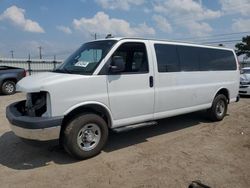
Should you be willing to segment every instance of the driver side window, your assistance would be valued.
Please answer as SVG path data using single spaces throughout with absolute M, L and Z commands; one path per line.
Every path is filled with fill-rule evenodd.
M 148 73 L 149 68 L 148 67 L 148 60 L 147 55 L 146 48 L 144 43 L 130 42 L 126 43 L 124 43 L 116 50 L 112 56 L 112 57 L 117 56 L 118 56 L 122 57 L 125 63 L 125 69 L 121 74 L 125 73 L 129 74 L 129 73 L 133 74 L 138 73 Z

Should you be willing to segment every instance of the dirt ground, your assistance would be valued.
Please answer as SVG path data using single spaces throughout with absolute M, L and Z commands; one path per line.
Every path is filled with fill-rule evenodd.
M 111 133 L 107 145 L 99 155 L 93 158 L 83 161 L 77 161 L 71 158 L 67 153 L 55 146 L 55 142 L 32 144 L 34 145 L 28 145 L 24 143 L 11 132 L 5 117 L 5 107 L 12 102 L 24 98 L 23 94 L 16 94 L 12 96 L 0 96 L 0 188 L 11 187 L 85 187 L 133 187 L 140 188 L 144 187 L 187 188 L 189 184 L 192 180 L 200 180 L 205 184 L 215 188 L 250 188 L 250 98 L 241 98 L 240 102 L 236 103 L 230 104 L 228 114 L 223 121 L 214 123 L 208 121 L 204 112 L 199 112 L 167 119 L 161 120 L 158 125 L 139 129 L 133 131 L 121 133 Z

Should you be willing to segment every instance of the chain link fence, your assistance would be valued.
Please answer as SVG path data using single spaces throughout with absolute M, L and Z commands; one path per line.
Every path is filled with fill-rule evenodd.
M 29 75 L 34 74 L 41 72 L 46 72 L 54 70 L 58 65 L 62 63 L 62 61 L 60 60 L 39 59 L 28 59 L 30 60 L 22 59 L 9 59 L 4 58 L 0 59 L 0 66 L 8 66 L 22 68 L 26 70 L 29 74 Z

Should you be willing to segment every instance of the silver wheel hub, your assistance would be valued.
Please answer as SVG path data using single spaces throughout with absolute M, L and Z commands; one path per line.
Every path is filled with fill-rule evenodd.
M 85 151 L 89 151 L 95 148 L 98 144 L 100 140 L 101 136 L 101 131 L 98 125 L 96 124 L 90 123 L 92 124 L 87 124 L 83 126 L 83 127 L 78 133 L 77 139 L 77 143 L 80 148 L 81 149 Z
M 11 84 L 6 84 L 5 86 L 5 90 L 9 93 L 13 92 L 14 90 L 14 86 Z
M 92 130 L 85 130 L 83 134 L 85 135 L 82 137 L 82 141 L 85 142 L 92 142 L 93 141 L 95 136 Z
M 218 102 L 216 106 L 216 112 L 218 116 L 222 116 L 224 113 L 225 109 L 225 105 L 224 100 L 223 102 L 222 100 Z

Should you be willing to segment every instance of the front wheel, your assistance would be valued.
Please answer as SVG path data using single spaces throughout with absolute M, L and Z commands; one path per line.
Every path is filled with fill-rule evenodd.
M 95 114 L 82 114 L 71 120 L 66 126 L 64 130 L 63 141 L 63 145 L 66 151 L 75 157 L 79 159 L 84 159 L 92 157 L 100 153 L 106 142 L 108 137 L 108 128 L 106 123 L 103 118 Z
M 214 99 L 213 104 L 212 102 L 212 106 L 208 111 L 210 118 L 213 121 L 221 121 L 225 116 L 227 112 L 228 102 L 227 104 L 227 99 L 224 94 L 221 94 L 217 95 Z

